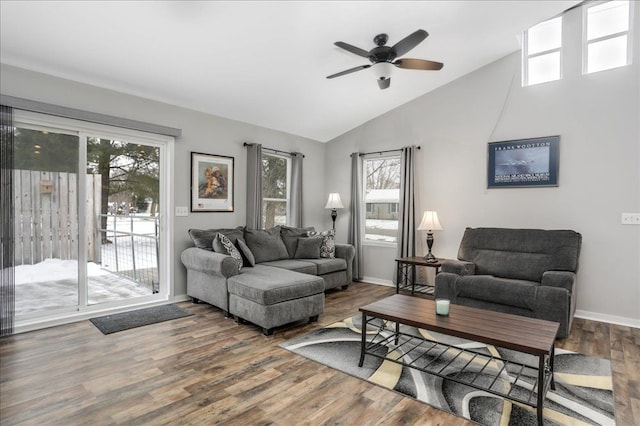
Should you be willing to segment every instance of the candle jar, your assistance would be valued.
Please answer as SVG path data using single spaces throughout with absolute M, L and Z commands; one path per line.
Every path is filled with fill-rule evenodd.
M 449 316 L 450 300 L 446 299 L 436 299 L 435 304 L 436 302 L 436 314 L 438 315 L 445 316 Z

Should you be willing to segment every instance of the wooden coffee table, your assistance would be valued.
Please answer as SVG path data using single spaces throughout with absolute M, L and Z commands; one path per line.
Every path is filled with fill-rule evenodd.
M 359 364 L 361 368 L 366 355 L 374 356 L 469 386 L 536 408 L 538 424 L 542 425 L 544 399 L 548 388 L 555 389 L 553 378 L 553 361 L 556 335 L 559 327 L 558 323 L 451 304 L 449 316 L 438 316 L 435 312 L 435 301 L 397 294 L 360 308 L 362 315 L 362 330 L 361 355 Z M 400 324 L 480 342 L 533 355 L 538 358 L 538 366 L 533 366 L 515 362 L 484 353 L 456 347 L 432 340 L 423 336 L 400 332 Z M 504 370 L 517 376 L 506 391 L 494 387 Z M 459 373 L 452 375 L 445 372 L 453 365 L 465 359 L 469 360 Z M 378 328 L 377 334 L 368 343 L 364 329 Z M 488 378 L 494 377 L 490 384 L 486 384 L 488 372 L 496 369 L 496 365 L 502 368 Z M 524 378 L 529 375 L 538 378 L 533 385 L 525 383 Z M 481 369 L 477 370 L 480 361 L 485 363 Z M 383 345 L 394 350 L 380 350 Z M 395 327 L 389 325 L 388 321 L 395 322 Z M 443 360 L 452 359 L 443 366 Z M 523 387 L 510 386 L 523 383 Z M 482 380 L 477 380 L 482 373 Z

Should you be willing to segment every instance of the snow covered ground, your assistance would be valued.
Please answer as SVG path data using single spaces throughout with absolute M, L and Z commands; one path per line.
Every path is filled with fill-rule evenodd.
M 156 218 L 140 216 L 115 216 L 109 215 L 107 223 L 107 236 L 111 243 L 101 245 L 101 265 L 91 262 L 87 263 L 88 288 L 89 304 L 96 304 L 110 301 L 127 299 L 151 294 L 153 286 L 157 286 L 157 271 Z M 16 315 L 67 306 L 78 306 L 78 260 L 45 259 L 44 261 L 33 265 L 20 265 L 15 268 L 16 292 Z
M 62 307 L 77 306 L 78 302 L 78 260 L 47 259 L 35 265 L 20 265 L 15 268 L 15 305 L 16 315 L 22 315 L 27 313 Z M 111 273 L 94 263 L 87 263 L 89 304 L 94 304 L 143 296 L 151 294 L 151 288 Z

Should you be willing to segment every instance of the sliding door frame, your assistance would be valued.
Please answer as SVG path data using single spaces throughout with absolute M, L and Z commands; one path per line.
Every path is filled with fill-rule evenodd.
M 160 196 L 159 209 L 159 223 L 160 231 L 158 272 L 159 284 L 158 293 L 134 298 L 107 302 L 92 305 L 88 304 L 87 259 L 87 238 L 86 231 L 78 234 L 78 263 L 79 269 L 78 280 L 78 307 L 63 307 L 44 312 L 16 317 L 15 332 L 23 332 L 55 325 L 67 323 L 110 313 L 130 310 L 134 307 L 143 307 L 164 304 L 174 296 L 174 289 L 169 286 L 173 272 L 173 261 L 166 261 L 173 258 L 173 248 L 171 244 L 173 229 L 172 217 L 170 207 L 173 203 L 173 192 L 171 183 L 173 178 L 174 137 L 143 132 L 49 115 L 18 110 L 14 110 L 14 126 L 40 130 L 48 130 L 78 136 L 79 149 L 78 170 L 78 230 L 86 230 L 87 206 L 85 202 L 79 200 L 86 200 L 87 141 L 89 137 L 95 137 L 122 141 L 128 143 L 140 143 L 158 148 L 160 152 L 159 159 L 160 174 L 159 191 Z

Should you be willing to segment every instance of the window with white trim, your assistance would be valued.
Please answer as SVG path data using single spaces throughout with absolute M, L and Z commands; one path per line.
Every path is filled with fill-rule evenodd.
M 397 207 L 399 203 L 400 189 L 400 156 L 396 154 L 381 156 L 377 153 L 370 156 L 365 156 L 363 160 L 363 190 L 366 215 L 365 220 L 365 242 L 382 243 L 391 243 L 395 244 L 397 240 L 398 220 Z
M 291 173 L 290 168 L 291 159 L 287 156 L 262 153 L 262 191 L 263 201 L 262 206 L 263 228 L 267 229 L 279 225 L 286 225 L 288 220 L 290 178 Z
M 523 36 L 523 65 L 522 86 L 528 86 L 561 79 L 561 72 L 562 24 L 562 16 L 539 23 L 526 31 Z
M 585 74 L 611 69 L 631 64 L 631 46 L 629 34 L 631 27 L 631 2 L 627 0 L 615 0 L 584 7 L 583 56 L 583 70 Z

